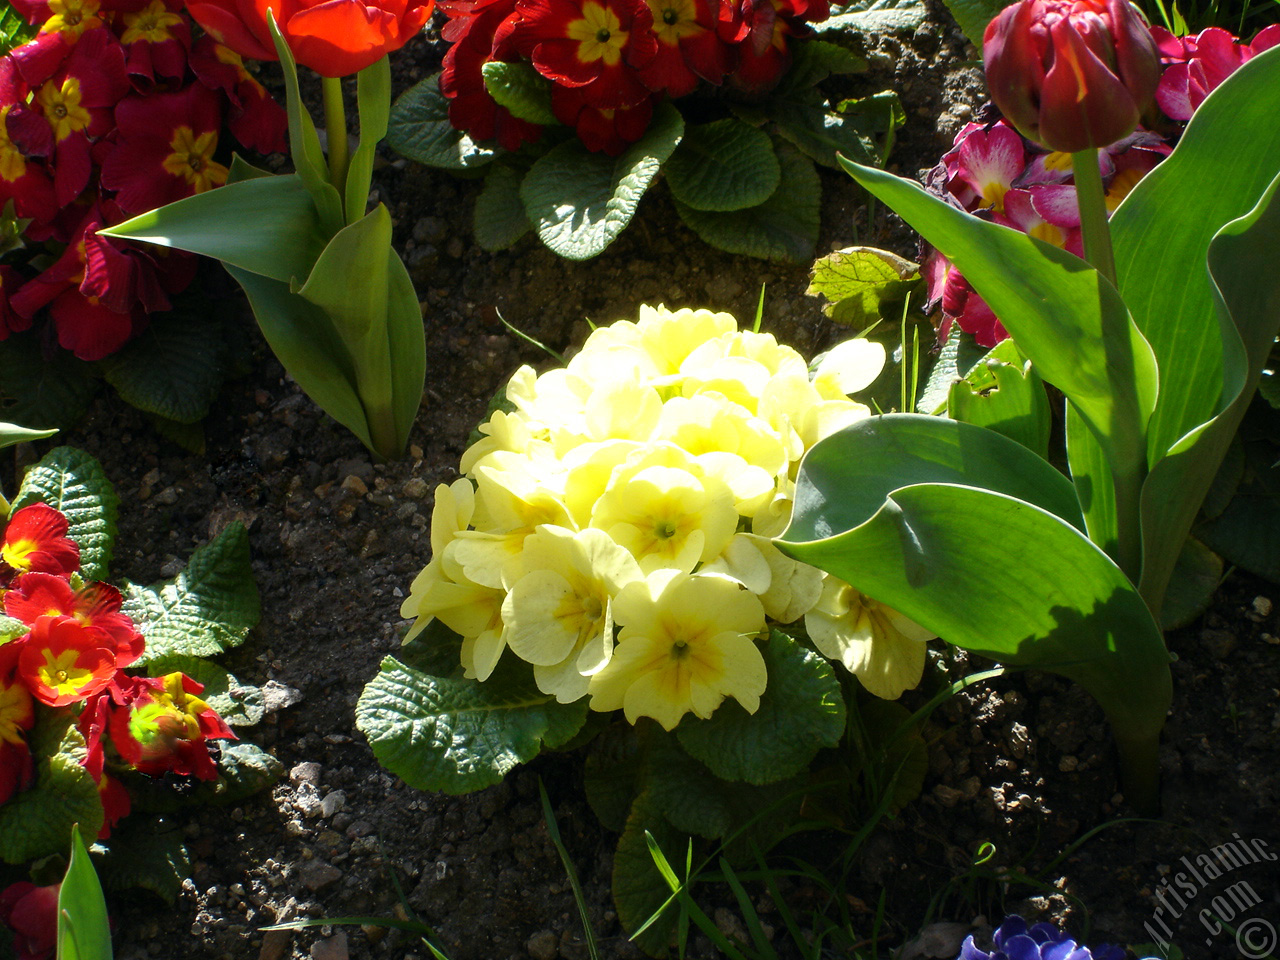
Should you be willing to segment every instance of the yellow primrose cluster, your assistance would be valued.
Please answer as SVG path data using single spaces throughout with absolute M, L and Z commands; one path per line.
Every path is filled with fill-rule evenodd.
M 920 680 L 926 637 L 919 627 L 816 569 L 787 558 L 769 542 L 789 523 L 797 464 L 814 442 L 871 413 L 849 396 L 877 378 L 886 359 L 882 346 L 865 340 L 848 340 L 825 355 L 812 372 L 801 355 L 769 335 L 739 330 L 728 313 L 641 306 L 638 322 L 622 321 L 595 330 L 567 366 L 539 375 L 524 365 L 505 387 L 512 412 L 495 412 L 461 460 L 462 479 L 436 489 L 431 531 L 432 560 L 415 580 L 401 613 L 416 620 L 407 642 L 436 617 L 463 638 L 462 661 L 466 676 L 486 680 L 506 650 L 532 665 L 538 689 L 566 703 L 589 695 L 591 709 L 652 717 L 670 731 L 688 712 L 707 718 L 728 695 L 754 713 L 768 678 L 757 641 L 766 635 L 766 619 L 787 624 L 802 617 L 818 650 L 857 673 L 874 694 L 893 698 Z

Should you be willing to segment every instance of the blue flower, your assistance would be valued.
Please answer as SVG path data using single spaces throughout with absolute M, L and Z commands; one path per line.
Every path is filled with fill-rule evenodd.
M 1016 915 L 1006 918 L 993 934 L 994 946 L 989 953 L 976 946 L 972 935 L 965 940 L 958 960 L 1124 960 L 1126 954 L 1122 948 L 1104 944 L 1093 950 L 1079 945 L 1064 932 L 1047 923 L 1038 923 L 1028 928 L 1026 921 Z

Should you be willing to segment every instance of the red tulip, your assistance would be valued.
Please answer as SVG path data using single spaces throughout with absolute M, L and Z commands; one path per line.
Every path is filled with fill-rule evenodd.
M 433 0 L 377 0 L 365 3 L 360 0 L 187 0 L 188 12 L 210 35 L 246 58 L 262 60 L 277 60 L 267 24 L 266 13 L 269 7 L 297 62 L 327 77 L 343 77 L 357 72 L 403 46 L 425 25 L 433 10 Z
M 1141 113 L 1151 105 L 1160 75 L 1159 55 L 1146 23 L 1128 0 L 1025 0 L 1005 8 L 986 28 L 983 49 L 988 85 L 995 105 L 1025 136 L 1055 150 L 1072 153 L 1113 143 L 1136 129 Z

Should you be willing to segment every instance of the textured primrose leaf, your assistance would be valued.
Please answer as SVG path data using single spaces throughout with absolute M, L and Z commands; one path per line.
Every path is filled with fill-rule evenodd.
M 241 644 L 260 616 L 259 594 L 250 568 L 248 536 L 242 524 L 232 523 L 213 540 L 193 553 L 186 569 L 168 583 L 148 587 L 126 582 L 123 589 L 125 597 L 123 611 L 133 619 L 138 629 L 147 639 L 146 650 L 139 662 L 139 667 L 178 653 L 199 657 L 216 655 Z
M 652 123 L 644 136 L 616 158 L 590 152 L 576 140 L 565 141 L 537 160 L 522 183 L 521 193 L 527 213 L 545 245 L 568 260 L 586 260 L 599 254 L 619 235 L 633 217 L 641 197 L 681 141 L 685 124 L 678 110 L 667 102 L 656 107 Z
M 116 530 L 118 499 L 100 464 L 88 453 L 69 447 L 58 447 L 46 454 L 26 475 L 12 506 L 14 510 L 41 501 L 64 513 L 69 523 L 68 535 L 80 546 L 81 572 L 87 581 L 107 579 Z
M 793 61 L 774 92 L 785 94 L 815 86 L 832 75 L 864 72 L 869 68 L 866 59 L 835 43 L 810 39 L 793 46 Z
M 584 793 L 593 811 L 606 829 L 620 833 L 624 830 L 631 805 L 641 790 L 643 781 L 644 755 L 640 736 L 632 724 L 618 721 L 594 739 L 584 763 Z
M 35 784 L 28 790 L 16 794 L 0 808 L 0 860 L 16 864 L 67 850 L 73 824 L 79 823 L 82 831 L 89 836 L 97 836 L 103 821 L 103 810 L 95 780 L 82 765 L 86 752 L 85 741 L 74 725 L 74 718 L 69 712 L 41 711 L 28 740 L 32 755 L 38 759 Z
M 278 781 L 284 772 L 283 764 L 258 746 L 248 741 L 219 741 L 220 755 L 217 762 L 219 776 L 216 781 L 201 783 L 191 795 L 193 802 L 223 805 L 239 801 L 271 786 Z
M 20 620 L 0 614 L 0 644 L 4 644 L 25 634 L 31 629 L 29 625 Z
M 264 715 L 265 705 L 261 688 L 241 684 L 236 677 L 215 663 L 197 657 L 185 655 L 169 655 L 147 662 L 147 674 L 151 677 L 160 677 L 177 670 L 204 686 L 199 696 L 231 726 L 250 726 L 259 722 Z
M 385 142 L 400 154 L 425 165 L 454 170 L 473 168 L 491 162 L 497 154 L 496 150 L 479 145 L 466 134 L 451 125 L 448 118 L 448 101 L 440 92 L 438 75 L 432 75 L 407 90 L 393 103 Z
M 103 375 L 126 402 L 142 410 L 179 423 L 191 424 L 205 417 L 224 380 L 223 324 L 218 317 L 210 316 L 208 300 L 197 303 L 188 298 L 175 304 L 173 311 L 153 314 L 146 329 L 122 349 L 102 362 Z
M 509 248 L 532 228 L 519 193 L 523 174 L 504 164 L 495 164 L 485 176 L 484 185 L 476 201 L 474 212 L 474 231 L 476 241 L 482 249 L 492 252 Z
M 49 361 L 43 356 L 38 335 L 15 334 L 0 342 L 0 418 L 13 424 L 35 429 L 64 428 L 80 420 L 99 385 L 90 365 L 77 359 L 68 351 L 58 350 Z
M 828 301 L 823 307 L 823 313 L 841 323 L 860 328 L 880 318 L 882 303 L 902 300 L 919 282 L 919 266 L 890 252 L 874 248 L 857 246 L 842 249 L 816 260 L 811 271 L 811 283 L 805 294 L 812 296 L 822 296 Z
M 766 201 L 778 187 L 781 171 L 769 137 L 766 133 L 734 118 L 728 118 L 687 128 L 685 136 L 664 169 L 666 181 L 677 200 L 697 210 L 712 211 L 730 211 L 756 206 Z
M 365 734 L 379 762 L 411 787 L 461 794 L 497 783 L 513 768 L 536 757 L 543 745 L 552 748 L 568 741 L 585 723 L 586 700 L 564 705 L 537 690 L 529 672 L 500 669 L 486 682 L 435 677 L 407 666 L 390 657 L 383 660 L 378 674 L 365 688 L 356 707 L 357 727 Z
M 927 7 L 922 0 L 860 0 L 851 4 L 831 6 L 831 16 L 824 22 L 812 24 L 816 34 L 840 34 L 855 33 L 880 34 L 913 31 L 926 21 L 928 14 Z M 955 13 L 956 4 L 948 1 L 948 7 Z M 981 30 L 979 30 L 977 45 L 981 47 Z M 1002 4 L 996 3 L 993 13 L 999 10 Z M 958 0 L 963 4 L 972 0 Z
M 1013 339 L 1009 338 L 996 345 L 964 378 L 953 383 L 948 398 L 948 414 L 951 418 L 987 428 L 1013 439 L 1047 460 L 1052 417 L 1049 401 L 1041 378 L 1019 349 Z
M 190 876 L 190 859 L 184 844 L 181 823 L 165 816 L 138 816 L 125 818 L 113 831 L 105 854 L 99 859 L 99 871 L 104 887 L 117 892 L 139 887 L 154 893 L 170 904 L 174 903 L 183 880 Z
M 802 772 L 821 747 L 836 747 L 845 729 L 845 709 L 840 684 L 830 663 L 777 629 L 761 647 L 769 679 L 757 711 L 751 715 L 734 700 L 727 700 L 706 720 L 687 717 L 676 730 L 681 746 L 720 778 L 764 785 Z
M 652 836 L 673 868 L 682 873 L 690 838 L 671 825 L 662 815 L 652 796 L 645 792 L 632 805 L 615 853 L 611 885 L 614 902 L 623 931 L 631 935 L 659 911 L 671 896 L 671 891 L 655 864 L 649 848 L 646 833 Z M 664 909 L 661 916 L 632 942 L 652 957 L 664 956 L 677 923 L 678 907 L 674 902 Z
M 491 61 L 483 64 L 482 71 L 485 88 L 497 103 L 508 110 L 513 116 L 531 123 L 543 125 L 558 124 L 551 102 L 551 83 L 537 72 L 531 63 L 524 61 L 513 63 Z
M 757 206 L 730 212 L 710 212 L 696 210 L 677 200 L 676 207 L 683 221 L 708 244 L 728 252 L 766 259 L 801 262 L 811 259 L 817 242 L 820 214 L 820 180 L 811 162 L 790 146 L 780 142 L 775 145 L 781 173 L 779 187 L 768 200 Z

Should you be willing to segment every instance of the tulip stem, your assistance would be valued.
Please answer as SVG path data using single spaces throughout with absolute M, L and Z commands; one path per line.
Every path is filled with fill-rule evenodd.
M 1098 148 L 1091 147 L 1072 154 L 1072 164 L 1086 260 L 1113 285 L 1117 285 L 1116 272 L 1105 197 L 1098 162 Z
M 345 185 L 349 160 L 349 146 L 341 79 L 321 76 L 327 138 L 330 181 L 341 196 L 345 196 Z

